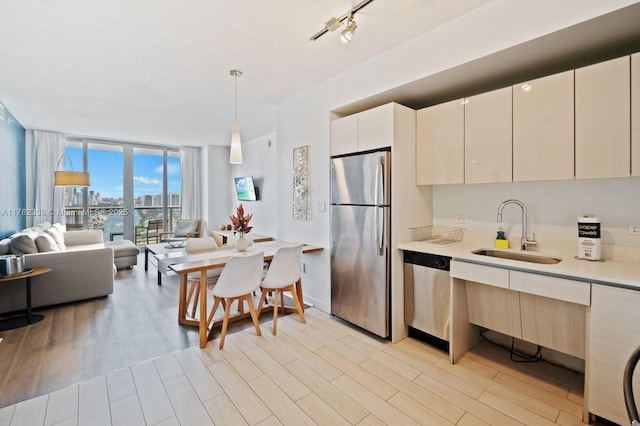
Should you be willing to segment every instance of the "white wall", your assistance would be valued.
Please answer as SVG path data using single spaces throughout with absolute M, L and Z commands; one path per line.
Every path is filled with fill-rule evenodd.
M 307 272 L 303 278 L 306 300 L 329 312 L 330 307 L 329 238 L 329 213 L 319 211 L 317 204 L 328 201 L 329 149 L 329 112 L 337 108 L 518 44 L 633 3 L 629 1 L 569 0 L 561 2 L 550 0 L 523 3 L 502 0 L 491 2 L 449 23 L 439 27 L 317 85 L 313 88 L 281 103 L 277 110 L 277 177 L 278 191 L 277 206 L 278 238 L 296 240 L 323 246 L 327 249 L 320 254 L 306 256 Z M 312 210 L 310 219 L 306 221 L 294 220 L 290 213 L 292 198 L 290 189 L 291 185 L 292 148 L 309 144 L 311 202 Z M 487 209 L 497 208 L 496 202 L 487 202 Z M 542 204 L 543 197 L 530 204 Z M 627 209 L 627 206 L 617 206 L 613 209 Z
M 243 151 L 243 164 L 231 166 L 233 176 L 230 179 L 230 190 L 232 194 L 231 207 L 227 215 L 227 222 L 229 222 L 228 215 L 235 212 L 235 207 L 240 204 L 237 200 L 232 178 L 238 176 L 253 176 L 255 185 L 259 190 L 259 200 L 254 202 L 242 202 L 245 212 L 254 215 L 250 224 L 253 228 L 251 233 L 272 236 L 276 236 L 278 219 L 277 210 L 277 142 L 275 132 L 263 137 L 242 143 Z
M 229 162 L 229 146 L 214 146 L 210 145 L 204 148 L 207 152 L 206 159 L 206 165 L 207 183 L 205 188 L 202 189 L 206 191 L 206 207 L 207 229 L 210 230 L 215 228 L 221 224 L 225 224 L 229 223 L 229 215 L 232 211 L 232 195 L 235 196 L 235 190 L 233 189 L 232 168 Z

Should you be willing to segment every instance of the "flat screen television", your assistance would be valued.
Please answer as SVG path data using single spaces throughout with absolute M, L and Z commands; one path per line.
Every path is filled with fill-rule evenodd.
M 243 177 L 236 177 L 234 178 L 237 197 L 238 201 L 256 201 L 258 198 L 257 193 L 257 189 L 254 185 L 253 176 L 245 176 Z

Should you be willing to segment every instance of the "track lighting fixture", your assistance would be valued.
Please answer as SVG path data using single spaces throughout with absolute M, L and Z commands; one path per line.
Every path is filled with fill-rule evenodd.
M 310 41 L 315 41 L 323 35 L 330 31 L 332 32 L 340 28 L 346 22 L 346 28 L 341 33 L 341 39 L 345 44 L 350 42 L 357 27 L 354 17 L 355 13 L 359 11 L 374 0 L 364 0 L 359 3 L 338 17 L 333 17 L 326 22 L 323 29 L 322 29 L 310 37 Z

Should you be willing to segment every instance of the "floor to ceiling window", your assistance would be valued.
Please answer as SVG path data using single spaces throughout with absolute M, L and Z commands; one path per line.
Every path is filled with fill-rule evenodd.
M 112 239 L 119 235 L 123 235 L 124 230 L 123 223 L 124 215 L 128 212 L 124 207 L 123 184 L 123 176 L 124 158 L 122 146 L 93 143 L 89 143 L 87 151 L 88 169 L 92 186 L 88 188 L 87 201 L 88 229 L 103 229 L 106 238 Z
M 151 147 L 140 145 L 98 141 L 68 140 L 66 151 L 77 170 L 87 170 L 90 174 L 91 186 L 87 188 L 66 188 L 65 193 L 65 204 L 67 229 L 103 229 L 105 240 L 121 238 L 129 239 L 139 244 L 148 242 L 140 236 L 150 221 L 160 221 L 163 230 L 171 230 L 176 219 L 180 217 L 181 195 L 181 176 L 179 152 L 175 149 L 164 147 Z
M 167 203 L 169 214 L 169 227 L 172 231 L 176 220 L 181 217 L 181 185 L 182 183 L 180 155 L 178 151 L 167 151 L 167 194 L 168 198 Z

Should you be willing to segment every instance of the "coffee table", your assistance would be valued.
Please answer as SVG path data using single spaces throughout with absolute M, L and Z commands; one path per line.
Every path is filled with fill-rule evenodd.
M 163 243 L 149 244 L 145 246 L 145 271 L 148 271 L 149 259 L 149 252 L 156 261 L 157 277 L 157 283 L 160 287 L 162 279 L 162 273 L 158 267 L 157 260 L 157 255 L 171 254 L 175 254 L 178 256 L 185 253 L 184 247 L 180 247 L 172 246 L 165 242 Z
M 0 331 L 3 331 L 18 328 L 44 320 L 44 315 L 31 313 L 31 277 L 38 276 L 50 272 L 52 268 L 46 267 L 39 267 L 34 269 L 25 271 L 23 273 L 10 276 L 4 276 L 0 277 L 0 283 L 5 282 L 23 279 L 26 279 L 26 315 L 6 318 L 0 321 Z

